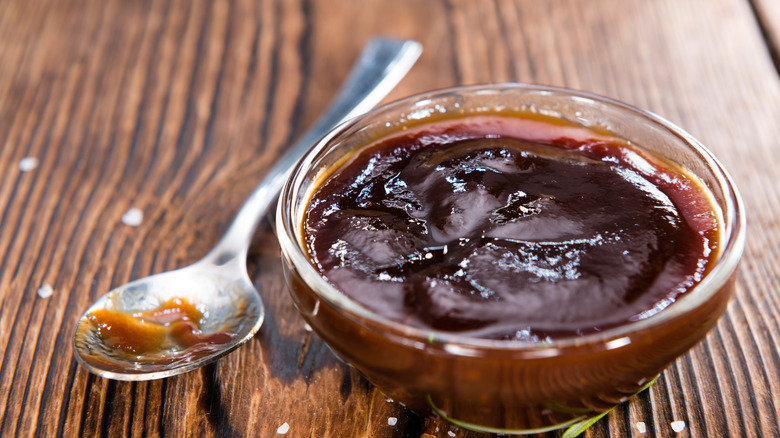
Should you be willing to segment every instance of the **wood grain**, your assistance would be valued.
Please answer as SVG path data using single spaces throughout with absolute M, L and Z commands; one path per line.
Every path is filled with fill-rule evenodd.
M 277 155 L 316 118 L 336 91 L 365 41 L 375 33 L 417 39 L 426 46 L 422 59 L 389 98 L 457 84 L 504 81 L 521 81 L 566 86 L 603 94 L 654 111 L 691 132 L 720 157 L 742 190 L 749 215 L 749 237 L 735 296 L 724 318 L 707 339 L 665 371 L 651 390 L 631 399 L 587 432 L 586 436 L 695 436 L 780 436 L 780 167 L 780 83 L 777 66 L 780 20 L 774 0 L 531 1 L 296 0 L 172 1 L 6 0 L 0 4 L 0 436 L 276 436 L 277 428 L 287 422 L 292 437 L 423 437 L 482 437 L 436 419 L 420 417 L 384 396 L 338 359 L 304 325 L 286 295 L 279 266 L 278 246 L 268 223 L 259 233 L 248 264 L 270 312 L 258 336 L 237 352 L 202 370 L 160 381 L 137 383 L 110 381 L 90 375 L 74 360 L 70 338 L 77 318 L 94 298 L 131 279 L 185 265 L 202 257 L 220 236 L 243 200 Z M 145 212 L 138 228 L 123 225 L 121 215 L 133 206 Z M 27 156 L 40 159 L 35 170 L 20 172 L 19 161 Z M 36 292 L 43 284 L 51 284 L 55 294 L 43 300 Z M 672 432 L 671 421 L 685 421 L 684 432 Z M 647 434 L 639 433 L 638 422 L 646 424 Z
M 767 45 L 767 49 L 777 69 L 780 70 L 780 3 L 770 0 L 752 0 L 751 3 L 755 11 L 757 24 L 762 33 Z

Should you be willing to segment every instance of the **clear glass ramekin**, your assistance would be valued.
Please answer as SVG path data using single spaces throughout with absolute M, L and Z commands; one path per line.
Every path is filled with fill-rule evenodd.
M 282 251 L 285 276 L 293 301 L 308 324 L 336 353 L 353 366 L 385 394 L 422 413 L 434 412 L 463 427 L 491 432 L 530 433 L 566 427 L 605 412 L 647 386 L 669 364 L 701 340 L 723 314 L 733 290 L 737 268 L 745 243 L 745 219 L 740 195 L 722 165 L 693 137 L 659 116 L 601 96 L 561 88 L 509 83 L 448 88 L 406 98 L 386 105 L 332 130 L 299 162 L 281 193 L 276 224 Z M 587 335 L 562 338 L 543 343 L 492 340 L 466 337 L 453 333 L 415 328 L 384 318 L 352 300 L 323 278 L 312 263 L 304 244 L 303 228 L 304 214 L 311 195 L 326 176 L 354 152 L 405 127 L 461 116 L 498 113 L 541 115 L 609 134 L 680 167 L 696 178 L 710 193 L 714 210 L 720 216 L 721 236 L 720 252 L 701 282 L 666 309 L 648 318 Z

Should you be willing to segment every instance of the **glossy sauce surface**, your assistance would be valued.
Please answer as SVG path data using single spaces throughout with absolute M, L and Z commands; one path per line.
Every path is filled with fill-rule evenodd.
M 200 329 L 203 313 L 187 300 L 183 298 L 174 297 L 154 309 L 148 311 L 128 312 L 100 309 L 90 313 L 87 318 L 93 324 L 98 335 L 106 346 L 119 351 L 135 355 L 156 355 L 171 351 L 191 349 L 197 351 L 209 352 L 208 346 L 228 343 L 234 336 L 230 334 L 221 332 L 210 334 L 203 334 Z
M 537 341 L 562 336 L 589 333 L 651 316 L 663 310 L 700 281 L 718 250 L 718 219 L 704 190 L 678 169 L 620 141 L 583 129 L 541 121 L 485 116 L 442 122 L 403 132 L 366 147 L 333 172 L 312 195 L 303 226 L 309 256 L 326 279 L 351 298 L 379 314 L 404 324 L 496 339 Z

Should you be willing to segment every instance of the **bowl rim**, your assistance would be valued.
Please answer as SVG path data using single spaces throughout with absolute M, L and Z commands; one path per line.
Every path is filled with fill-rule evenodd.
M 691 135 L 673 123 L 654 113 L 598 94 L 561 87 L 534 84 L 505 82 L 448 87 L 419 93 L 382 105 L 363 115 L 340 124 L 319 140 L 295 166 L 280 194 L 276 217 L 276 229 L 283 256 L 283 263 L 288 262 L 318 298 L 325 301 L 346 316 L 363 326 L 370 322 L 395 335 L 426 344 L 442 344 L 450 353 L 469 356 L 484 354 L 485 350 L 511 351 L 531 357 L 547 357 L 557 355 L 557 350 L 600 344 L 607 349 L 617 348 L 631 343 L 632 336 L 677 318 L 705 303 L 729 281 L 736 269 L 745 247 L 746 223 L 742 198 L 731 176 L 708 149 Z M 721 251 L 712 268 L 692 289 L 660 312 L 641 320 L 582 335 L 572 335 L 543 341 L 499 340 L 481 338 L 429 328 L 422 328 L 406 325 L 375 313 L 347 296 L 322 277 L 310 260 L 296 235 L 301 225 L 293 222 L 292 209 L 300 194 L 301 185 L 306 176 L 306 171 L 334 138 L 374 115 L 404 108 L 411 110 L 418 104 L 449 95 L 502 93 L 508 91 L 518 91 L 524 93 L 546 94 L 572 98 L 576 101 L 603 104 L 644 119 L 668 131 L 693 151 L 716 177 L 717 185 L 710 190 L 721 190 L 726 203 L 721 216 L 722 226 L 722 240 Z

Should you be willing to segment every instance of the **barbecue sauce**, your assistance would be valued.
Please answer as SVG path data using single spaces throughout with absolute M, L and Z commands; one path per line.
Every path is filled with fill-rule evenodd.
M 306 246 L 311 260 L 324 277 L 345 294 L 376 313 L 403 324 L 490 339 L 538 341 L 593 332 L 647 318 L 663 310 L 693 288 L 707 272 L 718 251 L 719 222 L 705 189 L 683 170 L 621 140 L 599 133 L 540 120 L 517 122 L 506 116 L 474 116 L 460 120 L 436 122 L 385 138 L 360 150 L 329 174 L 312 194 L 303 224 Z

